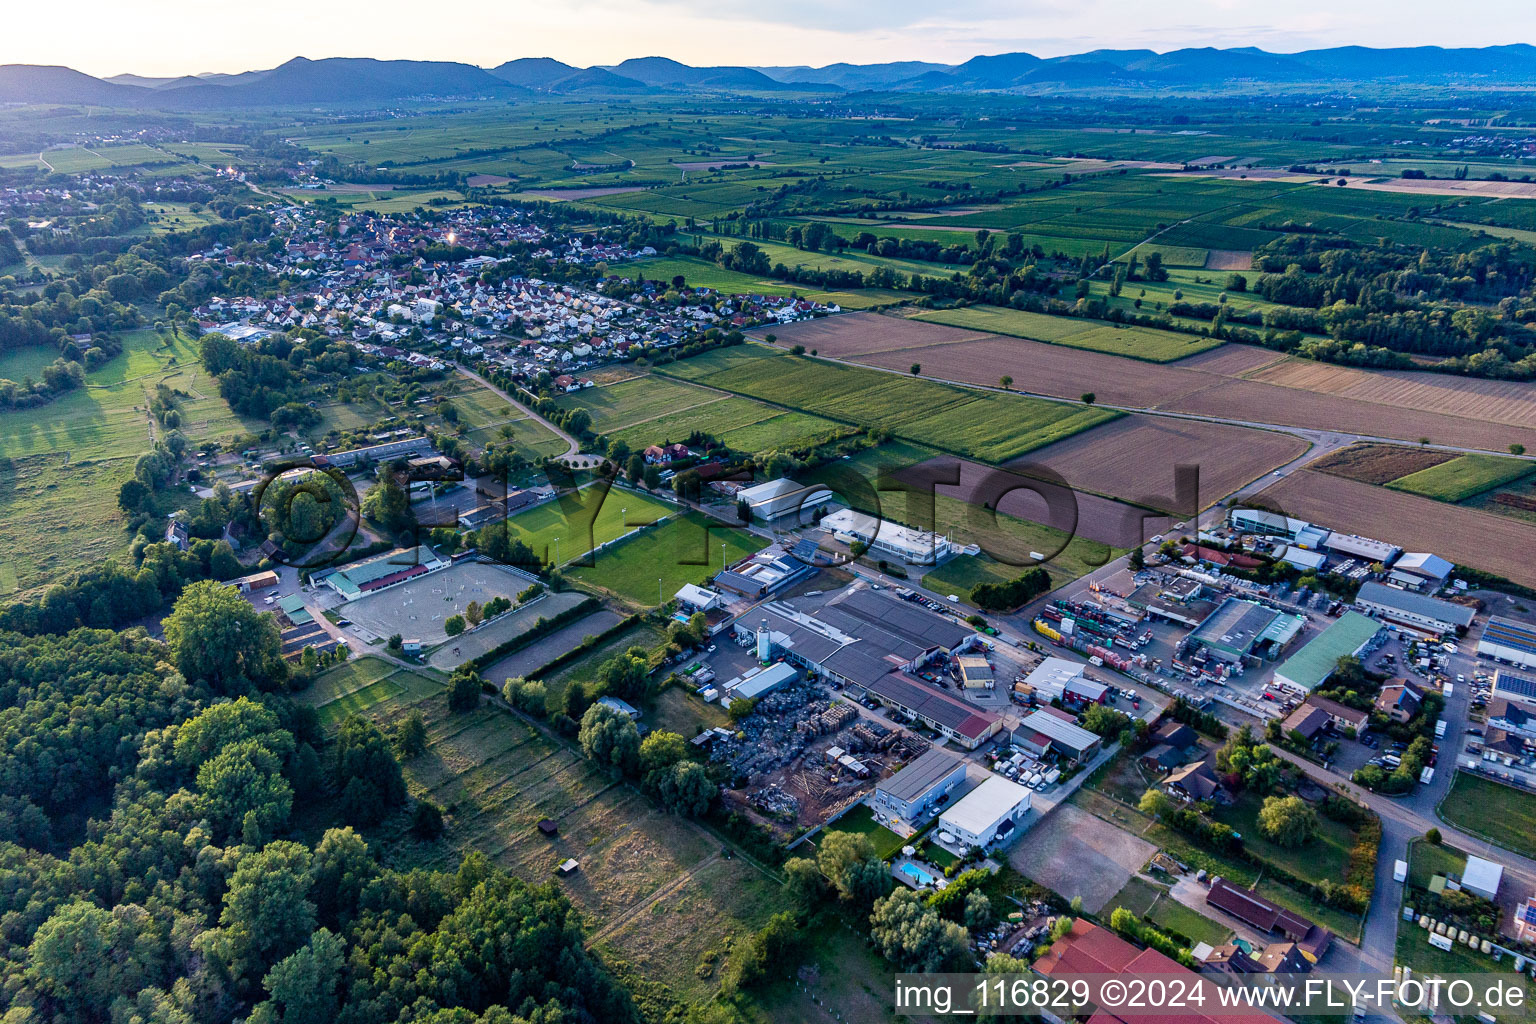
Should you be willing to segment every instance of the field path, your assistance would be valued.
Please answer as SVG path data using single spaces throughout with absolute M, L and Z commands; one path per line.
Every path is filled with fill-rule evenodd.
M 563 440 L 567 445 L 567 450 L 560 458 L 568 462 L 577 461 L 580 445 L 579 441 L 573 436 L 542 416 L 524 403 L 478 374 L 460 364 L 454 363 L 456 370 L 462 375 L 476 382 L 516 408 L 522 410 L 526 415 L 539 423 Z

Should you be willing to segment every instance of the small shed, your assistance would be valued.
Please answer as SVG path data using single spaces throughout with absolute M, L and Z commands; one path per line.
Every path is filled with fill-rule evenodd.
M 558 835 L 558 825 L 553 819 L 545 818 L 538 822 L 537 827 L 542 834 L 547 837 L 553 837 Z
M 562 876 L 569 876 L 578 870 L 579 864 L 577 860 L 573 858 L 568 858 L 557 866 L 556 872 Z

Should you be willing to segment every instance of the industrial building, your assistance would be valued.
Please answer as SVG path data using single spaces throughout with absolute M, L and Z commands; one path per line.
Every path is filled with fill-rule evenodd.
M 893 775 L 877 783 L 868 803 L 879 819 L 913 828 L 923 825 L 966 779 L 966 765 L 963 759 L 943 749 L 933 747 Z
M 1175 984 L 1181 984 L 1186 990 L 1195 991 L 1201 982 L 1199 975 L 1154 949 L 1143 949 L 1120 938 L 1112 932 L 1080 918 L 1073 921 L 1069 931 L 1034 963 L 1034 970 L 1043 977 L 1070 980 L 1083 975 L 1115 976 L 1144 979 L 1153 977 Z M 1144 1024 L 1177 1020 L 1181 1024 L 1215 1024 L 1234 1020 L 1234 1011 L 1212 1010 L 1209 1014 L 1187 1006 L 1176 1013 L 1166 1012 L 1149 1015 L 1142 1011 L 1107 1008 L 1095 1008 L 1090 1019 L 1095 1024 Z M 1061 1024 L 1062 1018 L 1045 1010 L 1041 1016 L 1055 1024 Z
M 1431 553 L 1421 552 L 1409 552 L 1402 555 L 1393 565 L 1388 578 L 1394 582 L 1413 588 L 1439 589 L 1446 581 L 1454 570 L 1454 565 L 1447 560 Z
M 834 493 L 822 485 L 806 486 L 788 478 L 781 478 L 741 489 L 736 495 L 738 502 L 744 502 L 748 506 L 753 521 L 770 524 L 792 517 L 798 520 L 802 513 L 812 513 L 834 502 Z
M 1256 602 L 1229 596 L 1189 635 L 1188 644 L 1204 648 L 1211 657 L 1232 664 L 1242 663 L 1246 660 L 1277 657 L 1299 634 L 1306 621 L 1299 616 L 1279 611 Z
M 1367 582 L 1360 589 L 1355 602 L 1359 608 L 1386 621 L 1417 630 L 1438 634 L 1464 631 L 1475 620 L 1475 610 L 1470 607 L 1387 586 L 1376 582 Z
M 1030 790 L 999 775 L 991 775 L 939 816 L 940 842 L 945 832 L 954 838 L 954 845 L 963 849 L 975 848 L 986 849 L 1010 839 L 1030 807 Z
M 750 670 L 741 676 L 726 682 L 723 687 L 727 700 L 745 699 L 754 700 L 764 695 L 787 685 L 797 679 L 799 674 L 795 667 L 785 662 L 778 662 L 766 667 L 758 667 Z
M 984 655 L 961 655 L 956 659 L 962 687 L 969 689 L 992 689 L 995 683 L 992 667 Z
M 1536 670 L 1536 624 L 1525 622 L 1503 617 L 1492 617 L 1488 622 L 1477 646 L 1477 654 L 1505 663 Z
M 1033 689 L 1036 695 L 1044 701 L 1059 700 L 1065 703 L 1102 703 L 1107 696 L 1108 688 L 1105 684 L 1087 678 L 1084 666 L 1066 659 L 1057 657 L 1048 657 L 1026 677 L 1025 684 Z
M 1102 741 L 1098 735 L 1077 725 L 1072 715 L 1053 708 L 1043 708 L 1032 713 L 1023 719 L 1013 731 L 1013 742 L 1038 757 L 1054 750 L 1071 760 L 1080 761 L 1088 760 L 1097 752 Z
M 1333 674 L 1340 658 L 1358 655 L 1373 641 L 1381 629 L 1380 623 L 1358 612 L 1347 612 L 1277 668 L 1274 677 L 1276 683 L 1306 694 L 1321 685 Z
M 1387 566 L 1402 552 L 1400 547 L 1381 541 L 1356 535 L 1330 533 L 1323 546 L 1331 553 Z
M 816 574 L 816 568 L 785 550 L 781 545 L 773 544 L 717 574 L 713 580 L 717 588 L 729 591 L 753 600 L 760 599 Z
M 896 558 L 906 563 L 929 565 L 936 564 L 962 552 L 963 548 L 944 536 L 907 527 L 850 509 L 843 509 L 821 519 L 819 527 L 844 543 L 863 543 L 875 556 Z
M 1521 702 L 1530 705 L 1536 705 L 1536 679 L 1505 670 L 1498 670 L 1494 675 L 1492 690 L 1494 696 Z
M 940 655 L 956 654 L 971 647 L 977 635 L 970 629 L 886 593 L 853 587 L 809 614 L 782 602 L 767 602 L 733 627 L 738 638 L 752 637 L 757 643 L 760 661 L 783 655 L 786 661 L 847 686 L 852 692 L 874 699 L 972 750 L 1001 729 L 1001 720 L 946 691 L 930 685 L 911 675 Z
M 1328 531 L 1314 526 L 1308 522 L 1261 509 L 1230 509 L 1227 516 L 1227 524 L 1233 531 L 1259 536 L 1283 539 L 1303 547 L 1315 549 L 1322 547 L 1329 535 Z
M 346 468 L 359 464 L 372 463 L 402 457 L 422 456 L 434 452 L 431 440 L 424 436 L 417 436 L 367 447 L 336 452 L 315 456 L 313 461 L 318 466 Z

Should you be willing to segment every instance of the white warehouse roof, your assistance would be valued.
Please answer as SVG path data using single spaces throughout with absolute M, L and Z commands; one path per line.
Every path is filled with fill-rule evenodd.
M 1022 803 L 1027 803 L 1030 797 L 1030 790 L 994 773 L 982 782 L 941 815 L 941 822 L 972 835 L 981 835 L 991 830 L 998 820 L 1011 812 Z

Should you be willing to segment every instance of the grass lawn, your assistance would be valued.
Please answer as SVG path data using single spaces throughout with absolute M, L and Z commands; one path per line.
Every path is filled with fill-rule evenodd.
M 234 415 L 198 361 L 197 342 L 186 335 L 145 329 L 123 333 L 123 352 L 86 375 L 86 385 L 40 407 L 0 412 L 0 553 L 0 592 L 29 589 L 54 579 L 62 572 L 123 554 L 130 539 L 122 532 L 123 516 L 116 504 L 117 489 L 131 476 L 134 460 L 153 446 L 147 396 L 160 381 L 176 391 L 183 432 L 194 444 L 227 439 L 250 429 L 246 421 Z M 56 358 L 52 349 L 29 347 L 0 356 L 0 376 L 20 381 Z
M 1258 795 L 1244 792 L 1231 805 L 1218 805 L 1212 817 L 1242 834 L 1244 847 L 1254 855 L 1303 878 L 1329 878 L 1335 881 L 1343 881 L 1349 854 L 1354 842 L 1354 831 L 1344 824 L 1319 815 L 1319 831 L 1315 838 L 1302 847 L 1291 849 L 1274 844 L 1263 837 L 1258 826 L 1258 817 L 1263 801 Z
M 876 821 L 871 810 L 867 805 L 859 804 L 839 818 L 827 828 L 827 832 L 837 831 L 867 836 L 871 841 L 878 856 L 882 859 L 890 859 L 898 854 L 907 841 Z
M 1123 907 L 1140 917 L 1145 917 L 1157 901 L 1165 894 L 1163 889 L 1143 878 L 1133 875 L 1121 890 L 1106 905 L 1100 917 L 1106 920 L 1115 908 Z
M 553 881 L 578 909 L 593 944 L 622 976 L 645 981 L 672 1000 L 708 1003 L 719 989 L 719 966 L 726 950 L 787 904 L 780 883 L 742 858 L 720 858 L 720 840 L 695 822 L 662 813 L 635 788 L 598 770 L 575 749 L 515 715 L 486 705 L 462 714 L 449 711 L 440 685 L 406 670 L 368 682 L 379 669 L 365 659 L 324 674 L 300 700 L 326 707 L 370 693 L 382 683 L 403 682 L 401 689 L 357 709 L 387 732 L 414 709 L 426 718 L 428 751 L 401 763 L 410 794 L 448 809 L 444 838 L 424 843 L 409 833 L 408 814 L 395 815 L 366 833 L 371 848 L 383 862 L 398 868 L 452 869 L 471 848 L 534 885 L 552 881 L 553 866 L 568 856 L 580 859 L 579 873 Z M 318 833 L 331 818 L 319 812 L 306 816 L 306 830 Z M 558 822 L 558 836 L 543 837 L 535 826 L 544 817 Z
M 645 530 L 609 548 L 594 552 L 589 565 L 567 565 L 567 575 L 588 585 L 612 593 L 632 605 L 649 608 L 669 600 L 684 583 L 700 583 L 714 573 L 766 546 L 767 541 L 751 533 L 722 526 L 719 521 L 693 511 L 658 526 Z M 618 495 L 610 495 L 609 505 L 618 500 Z
M 1536 796 L 1463 772 L 1458 772 L 1449 792 L 1437 809 L 1440 818 L 1453 825 L 1527 857 L 1536 857 Z
M 1465 869 L 1466 855 L 1453 847 L 1442 844 L 1433 844 L 1425 840 L 1415 840 L 1410 845 L 1408 861 L 1409 865 L 1408 884 L 1417 888 L 1427 890 L 1434 875 L 1454 876 L 1459 879 Z
M 1051 315 L 995 306 L 972 306 L 967 308 L 923 312 L 914 319 L 957 327 L 985 331 L 1156 362 L 1170 362 L 1221 346 L 1221 339 L 1142 327 L 1117 325 L 1103 321 Z
M 648 714 L 647 720 L 653 729 L 670 731 L 690 739 L 706 728 L 723 727 L 729 725 L 729 716 L 716 704 L 708 703 L 694 694 L 685 686 L 669 686 L 656 696 L 647 710 Z
M 1462 501 L 1499 486 L 1513 482 L 1536 472 L 1536 465 L 1524 460 L 1491 455 L 1469 454 L 1396 479 L 1386 485 L 1391 488 L 1446 502 Z
M 600 486 L 587 485 L 574 494 L 567 494 L 506 519 L 506 528 L 512 536 L 529 546 L 542 562 L 563 564 L 580 558 L 595 547 L 612 541 L 632 530 L 658 521 L 675 512 L 676 507 L 632 490 L 612 488 L 605 494 Z
M 1162 930 L 1179 934 L 1196 943 L 1203 942 L 1218 946 L 1229 940 L 1233 933 L 1232 929 L 1195 911 L 1167 895 L 1163 895 L 1145 918 Z

